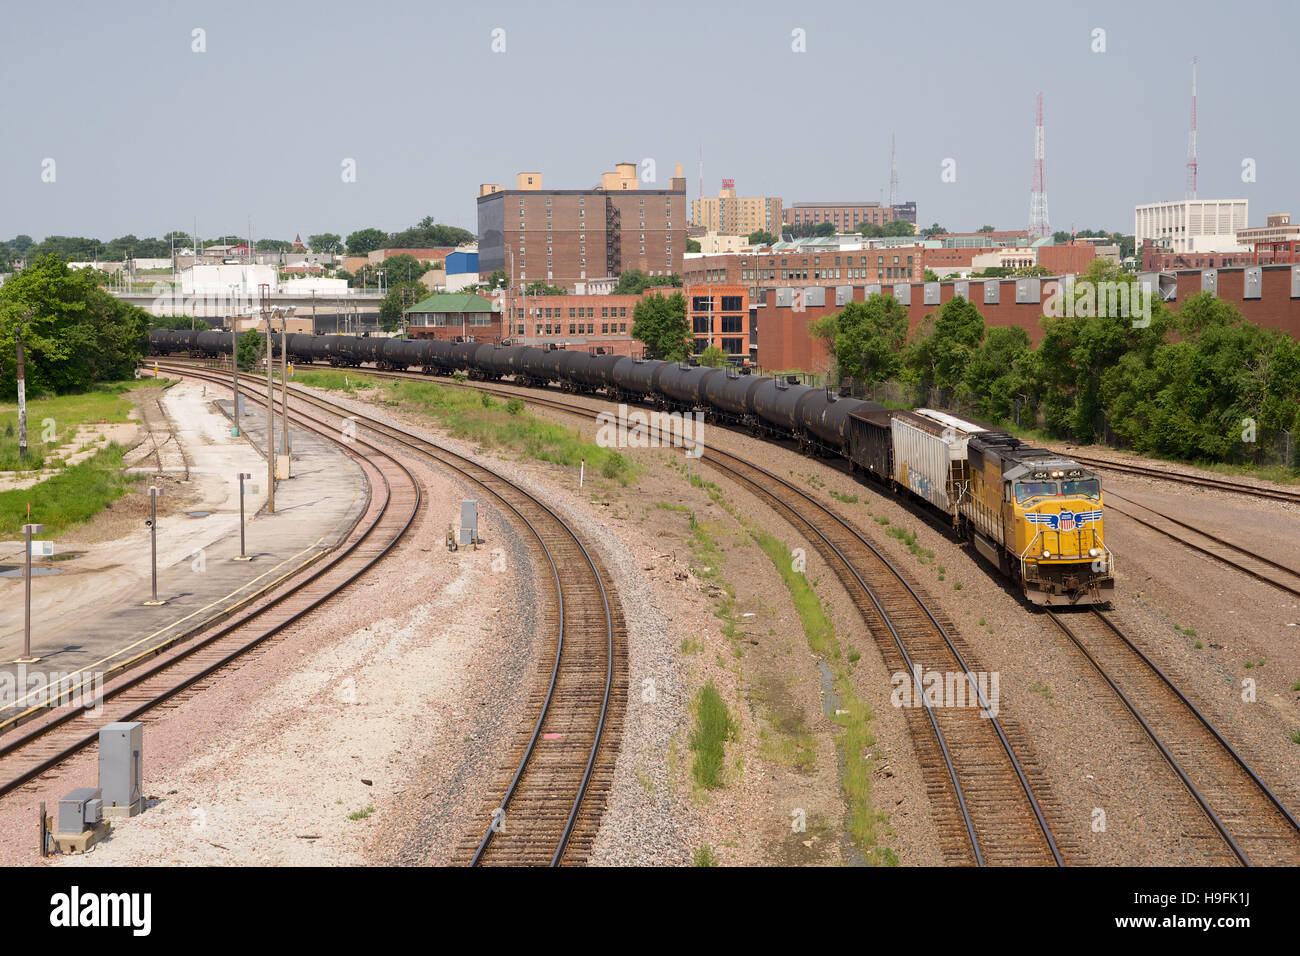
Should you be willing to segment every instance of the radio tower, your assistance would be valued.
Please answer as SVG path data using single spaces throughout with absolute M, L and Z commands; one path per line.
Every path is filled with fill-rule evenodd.
M 896 161 L 896 154 L 895 135 L 891 132 L 891 164 L 890 187 L 890 204 L 891 210 L 897 206 L 898 202 L 898 177 Z
M 1034 149 L 1034 166 L 1031 199 L 1029 231 L 1030 235 L 1042 237 L 1049 235 L 1048 203 L 1046 190 L 1045 169 L 1045 143 L 1043 109 L 1043 94 L 1039 91 L 1037 99 Z
M 1197 199 L 1197 175 L 1198 171 L 1197 148 L 1197 58 L 1192 59 L 1192 89 L 1191 118 L 1188 142 L 1188 157 L 1186 165 L 1186 176 L 1185 199 Z

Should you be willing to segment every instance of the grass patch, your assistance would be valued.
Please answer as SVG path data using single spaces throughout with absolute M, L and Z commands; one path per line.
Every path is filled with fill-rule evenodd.
M 693 858 L 693 865 L 696 867 L 716 867 L 720 865 L 720 859 L 712 848 L 708 844 L 704 844 L 696 849 Z
M 409 380 L 383 381 L 362 375 L 323 370 L 304 374 L 296 379 L 301 384 L 322 388 L 346 390 L 382 388 L 384 404 L 396 404 L 431 418 L 454 437 L 471 441 L 487 448 L 502 448 L 526 457 L 577 469 L 585 459 L 587 474 L 597 473 L 607 479 L 627 483 L 635 478 L 635 470 L 631 461 L 616 450 L 583 440 L 579 433 L 552 422 L 542 420 L 524 410 L 522 404 L 513 407 L 478 389 Z
M 54 463 L 46 458 L 54 449 L 72 441 L 79 426 L 94 423 L 125 423 L 134 405 L 124 393 L 144 388 L 160 389 L 170 384 L 170 380 L 147 378 L 102 384 L 86 392 L 52 397 L 36 398 L 27 402 L 27 425 L 28 455 L 26 459 L 20 457 L 17 431 L 18 413 L 16 402 L 0 403 L 0 471 L 16 471 L 35 470 Z
M 844 503 L 851 504 L 857 503 L 860 500 L 856 494 L 845 494 L 832 489 L 829 494 L 834 498 Z
M 375 808 L 372 806 L 368 806 L 364 808 L 353 812 L 347 815 L 349 820 L 363 820 L 375 813 Z
M 922 563 L 927 563 L 934 560 L 934 553 L 918 544 L 916 532 L 906 530 L 900 527 L 895 526 L 887 528 L 886 533 L 904 543 L 912 554 Z
M 123 473 L 124 448 L 116 443 L 112 443 L 86 460 L 28 489 L 16 489 L 0 492 L 0 534 L 15 535 L 27 521 L 27 504 L 31 504 L 31 522 L 45 524 L 44 537 L 55 538 L 70 528 L 91 520 L 109 504 L 126 494 L 140 477 Z
M 722 771 L 725 759 L 725 743 L 738 739 L 739 727 L 711 680 L 696 693 L 693 704 L 694 724 L 690 737 L 690 747 L 693 752 L 692 775 L 698 785 L 709 789 L 715 789 L 724 786 Z
M 847 667 L 835 667 L 833 675 L 834 689 L 840 700 L 839 712 L 832 718 L 843 730 L 835 739 L 841 760 L 841 781 L 849 808 L 848 830 L 851 839 L 869 861 L 879 865 L 897 865 L 897 857 L 877 846 L 880 825 L 887 817 L 875 810 L 872 800 L 871 762 L 867 750 L 876 743 L 871 724 L 872 715 L 869 706 L 856 696 Z M 823 604 L 805 575 L 795 570 L 789 549 L 776 538 L 764 532 L 751 530 L 761 547 L 778 570 L 789 591 L 810 648 L 830 662 L 839 661 L 841 656 L 833 625 Z

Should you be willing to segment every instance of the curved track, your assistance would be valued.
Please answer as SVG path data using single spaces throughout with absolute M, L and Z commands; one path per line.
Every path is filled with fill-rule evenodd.
M 1132 714 L 1203 811 L 1221 841 L 1216 854 L 1243 864 L 1300 865 L 1300 824 L 1252 768 L 1158 666 L 1128 638 L 1109 616 L 1098 610 L 1068 614 L 1049 609 L 1049 617 L 1083 653 Z M 1217 848 L 1206 848 L 1214 856 Z
M 353 420 L 357 434 L 366 433 L 450 468 L 483 489 L 528 529 L 556 595 L 542 617 L 552 653 L 542 656 L 528 709 L 537 717 L 519 729 L 510 753 L 501 766 L 492 804 L 481 808 L 482 834 L 460 845 L 458 855 L 467 864 L 550 865 L 582 863 L 589 855 L 609 791 L 626 702 L 626 627 L 608 574 L 597 555 L 557 513 L 525 489 L 467 457 L 291 386 L 290 403 L 308 406 L 342 421 Z M 196 374 L 192 366 L 163 365 L 178 373 Z
M 236 662 L 242 663 L 269 639 L 300 622 L 359 579 L 387 555 L 409 532 L 422 505 L 422 489 L 412 473 L 398 460 L 373 444 L 358 442 L 346 449 L 364 468 L 372 489 L 366 512 L 342 547 L 322 565 L 317 565 L 228 624 L 203 637 L 172 647 L 153 663 L 127 671 L 105 684 L 100 712 L 64 706 L 35 721 L 34 726 L 0 746 L 0 796 L 52 770 L 97 739 L 100 727 L 115 721 L 150 720 L 159 706 L 205 681 Z M 294 423 L 344 447 L 334 436 L 334 429 L 295 412 Z
M 951 624 L 940 619 L 906 578 L 849 523 L 796 486 L 754 464 L 711 448 L 703 459 L 753 491 L 806 536 L 845 585 L 893 671 L 900 673 L 928 672 L 956 675 L 969 706 L 932 706 L 924 693 L 916 695 L 922 705 L 908 709 L 908 718 L 933 803 L 946 857 L 952 862 L 1005 865 L 1061 865 L 1063 861 L 1036 794 L 1035 769 L 1025 770 L 1016 752 L 1028 750 L 1022 734 L 1002 718 L 984 716 L 975 666 L 950 634 Z M 594 410 L 529 393 L 524 397 L 531 403 L 594 419 Z M 511 397 L 518 394 L 477 383 L 473 387 Z
M 1153 478 L 1199 487 L 1282 501 L 1300 505 L 1300 493 L 1237 482 L 1208 476 L 1168 470 L 1126 462 L 1119 462 L 1108 459 L 1081 456 L 1071 451 L 1070 456 L 1073 460 L 1102 470 Z
M 1106 493 L 1106 506 L 1142 525 L 1247 575 L 1296 596 L 1300 596 L 1300 572 L 1254 551 L 1232 543 L 1223 538 L 1119 494 L 1109 489 Z M 1125 508 L 1113 505 L 1115 498 L 1133 507 Z M 1139 508 L 1151 517 L 1144 518 L 1133 510 Z

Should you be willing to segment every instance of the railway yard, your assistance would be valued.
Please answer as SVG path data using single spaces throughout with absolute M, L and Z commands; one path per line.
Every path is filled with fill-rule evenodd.
M 618 467 L 596 466 L 602 426 L 617 406 L 601 395 L 390 370 L 296 365 L 288 393 L 293 478 L 278 482 L 275 514 L 264 511 L 265 486 L 246 500 L 249 562 L 239 562 L 238 502 L 227 479 L 243 469 L 265 484 L 265 376 L 245 375 L 243 437 L 230 437 L 230 363 L 163 353 L 141 372 L 175 381 L 138 427 L 135 466 L 182 501 L 159 520 L 159 607 L 140 606 L 148 590 L 148 535 L 108 524 L 57 574 L 35 579 L 34 667 L 101 673 L 104 700 L 99 712 L 18 702 L 0 712 L 0 861 L 38 864 L 37 809 L 94 778 L 98 728 L 115 721 L 144 722 L 146 807 L 85 854 L 52 858 L 56 865 L 288 864 L 545 865 L 1297 865 L 1300 857 L 1300 658 L 1293 629 L 1300 625 L 1300 492 L 1133 460 L 1099 448 L 1051 450 L 1101 476 L 1114 587 L 1101 602 L 1042 607 L 924 502 L 793 442 L 710 421 L 699 447 L 652 441 L 619 449 Z M 504 423 L 491 437 L 417 389 L 434 382 Z M 525 423 L 571 436 L 582 465 L 532 440 Z M 450 549 L 464 498 L 478 501 L 477 542 Z M 5 660 L 21 652 L 21 597 L 5 601 Z

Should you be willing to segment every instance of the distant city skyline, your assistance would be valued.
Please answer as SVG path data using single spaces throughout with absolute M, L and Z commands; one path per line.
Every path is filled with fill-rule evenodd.
M 0 241 L 18 235 L 153 236 L 197 225 L 201 237 L 246 233 L 250 215 L 255 239 L 377 228 L 397 232 L 427 216 L 475 232 L 478 184 L 511 182 L 520 170 L 540 171 L 548 188 L 590 188 L 613 163 L 652 161 L 659 189 L 681 162 L 690 200 L 700 195 L 698 155 L 704 149 L 704 196 L 716 195 L 724 177 L 735 179 L 737 194 L 799 201 L 889 200 L 890 134 L 897 136 L 900 201 L 916 201 L 920 227 L 937 221 L 952 231 L 1023 228 L 1029 220 L 1035 96 L 1045 93 L 1046 181 L 1054 230 L 1094 228 L 1132 232 L 1134 205 L 1183 198 L 1193 55 L 1199 58 L 1199 197 L 1249 200 L 1253 226 L 1272 212 L 1297 212 L 1294 172 L 1300 132 L 1280 113 L 1300 24 L 1300 9 L 1287 2 L 1048 5 L 1010 2 L 990 11 L 959 3 L 873 8 L 838 0 L 795 6 L 758 0 L 742 10 L 670 1 L 635 10 L 584 2 L 553 9 L 521 2 L 441 6 L 402 1 L 372 9 L 325 0 L 236 9 L 151 0 L 123 7 L 76 1 L 57 9 L 32 5 L 9 8 L 0 44 L 6 95 L 0 103 Z M 1253 164 L 1254 182 L 1243 182 L 1243 164 Z

